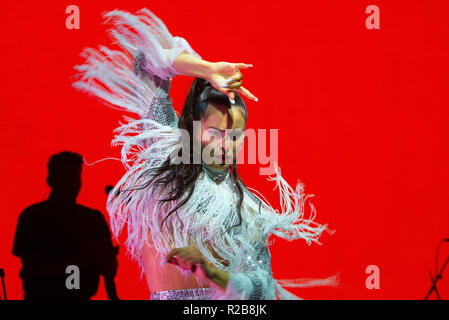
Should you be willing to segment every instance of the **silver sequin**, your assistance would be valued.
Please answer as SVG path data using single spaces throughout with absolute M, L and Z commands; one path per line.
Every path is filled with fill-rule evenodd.
M 151 295 L 151 300 L 211 300 L 211 298 L 217 289 L 213 287 L 211 288 L 201 288 L 187 289 L 171 290 L 152 292 Z

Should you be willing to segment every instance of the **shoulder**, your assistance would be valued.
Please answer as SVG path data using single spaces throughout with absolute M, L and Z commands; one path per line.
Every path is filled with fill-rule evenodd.
M 46 201 L 44 201 L 30 205 L 23 210 L 20 214 L 19 216 L 19 220 L 29 219 L 34 217 L 34 216 L 38 215 L 42 212 L 45 212 L 46 210 L 47 205 Z
M 77 204 L 77 210 L 80 215 L 85 219 L 97 226 L 101 226 L 105 225 L 107 226 L 106 220 L 102 212 L 96 209 L 90 208 L 83 205 Z

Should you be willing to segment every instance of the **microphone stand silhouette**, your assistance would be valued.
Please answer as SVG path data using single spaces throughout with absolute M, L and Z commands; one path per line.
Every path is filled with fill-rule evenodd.
M 0 275 L 2 282 L 3 296 L 4 300 L 8 300 L 7 299 L 5 284 L 4 278 L 5 272 L 4 274 L 4 269 L 0 269 Z M 0 299 L 1 301 L 1 297 Z
M 445 268 L 449 262 L 449 256 L 448 256 L 439 272 L 438 273 L 437 267 L 438 269 L 438 265 L 436 265 L 436 271 L 435 269 L 436 275 L 434 279 L 433 276 L 430 270 L 429 271 L 430 277 L 432 281 L 432 285 L 424 299 L 425 300 L 427 300 L 434 290 L 435 292 L 438 300 L 441 300 L 438 290 L 436 286 L 437 282 L 441 279 L 442 279 L 442 274 Z M 449 238 L 445 239 L 444 239 L 438 244 L 437 251 L 437 262 L 438 260 L 438 254 L 440 245 L 444 242 L 449 242 Z

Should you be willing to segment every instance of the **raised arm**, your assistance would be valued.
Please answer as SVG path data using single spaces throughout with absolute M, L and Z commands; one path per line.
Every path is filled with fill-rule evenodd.
M 180 37 L 173 37 L 160 19 L 146 9 L 142 9 L 135 15 L 128 12 L 116 10 L 109 12 L 103 16 L 115 26 L 109 30 L 114 42 L 120 46 L 123 50 L 113 50 L 101 45 L 99 50 L 88 48 L 83 51 L 82 56 L 86 58 L 85 63 L 74 67 L 79 71 L 79 79 L 72 85 L 76 88 L 83 90 L 99 98 L 114 108 L 138 114 L 141 119 L 150 119 L 166 125 L 175 125 L 175 114 L 168 96 L 171 78 L 180 74 L 172 65 L 180 54 L 185 53 L 198 59 L 202 59 L 190 46 L 186 40 Z M 162 105 L 161 109 L 156 108 Z
M 73 84 L 74 87 L 88 92 L 116 108 L 138 114 L 141 119 L 147 119 L 155 116 L 154 120 L 167 125 L 176 126 L 176 118 L 168 95 L 170 88 L 171 78 L 177 75 L 182 75 L 205 78 L 218 90 L 226 94 L 233 100 L 234 90 L 253 100 L 258 100 L 249 91 L 241 86 L 241 74 L 238 68 L 248 68 L 252 65 L 238 63 L 218 62 L 214 63 L 203 60 L 200 55 L 195 52 L 184 38 L 172 36 L 162 21 L 147 9 L 142 9 L 135 15 L 128 12 L 116 10 L 107 13 L 103 16 L 115 26 L 109 30 L 113 39 L 123 50 L 112 50 L 104 46 L 100 46 L 99 50 L 88 48 L 83 51 L 82 55 L 87 59 L 83 65 L 74 66 L 79 72 L 80 79 Z
M 252 64 L 240 63 L 218 62 L 209 62 L 188 54 L 184 53 L 178 56 L 174 62 L 173 67 L 180 74 L 202 78 L 210 82 L 213 87 L 219 91 L 229 96 L 230 99 L 234 99 L 234 95 L 233 91 L 237 91 L 246 97 L 253 100 L 258 101 L 256 97 L 245 88 L 241 86 L 242 82 L 242 75 L 238 68 L 246 69 L 252 67 Z
M 167 62 L 166 70 L 170 69 L 170 72 L 165 72 L 166 78 L 162 78 L 155 74 L 152 69 L 145 66 L 149 64 L 147 57 L 140 51 L 135 58 L 134 67 L 135 73 L 139 76 L 140 80 L 147 85 L 154 94 L 154 96 L 149 105 L 146 114 L 140 116 L 143 119 L 151 119 L 168 126 L 177 127 L 178 118 L 173 108 L 169 93 L 171 86 L 171 78 L 173 74 L 191 76 L 205 78 L 212 74 L 212 69 L 213 63 L 201 59 L 184 51 L 181 53 L 175 49 L 163 49 L 163 53 Z M 176 55 L 172 55 L 174 51 L 177 51 Z M 171 61 L 175 56 L 173 64 Z

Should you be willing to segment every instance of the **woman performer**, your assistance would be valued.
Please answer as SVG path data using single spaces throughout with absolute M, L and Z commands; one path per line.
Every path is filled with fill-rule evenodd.
M 294 191 L 283 178 L 277 165 L 272 179 L 280 190 L 282 212 L 278 212 L 263 199 L 249 190 L 237 174 L 237 153 L 243 142 L 247 119 L 247 109 L 241 95 L 257 102 L 256 97 L 242 86 L 242 74 L 238 69 L 249 69 L 251 65 L 243 63 L 211 62 L 203 60 L 183 38 L 172 36 L 162 21 L 145 8 L 135 14 L 116 10 L 104 15 L 115 24 L 110 34 L 123 50 L 112 50 L 103 46 L 98 50 L 89 48 L 84 50 L 85 64 L 75 67 L 80 73 L 80 78 L 73 86 L 90 93 L 116 108 L 137 114 L 140 119 L 126 118 L 129 122 L 119 126 L 112 144 L 122 144 L 121 159 L 127 171 L 109 194 L 107 208 L 110 215 L 112 230 L 116 237 L 126 225 L 128 234 L 126 244 L 128 251 L 139 263 L 145 273 L 152 299 L 301 299 L 283 288 L 336 284 L 335 277 L 320 280 L 302 279 L 278 280 L 273 278 L 268 238 L 272 234 L 287 240 L 303 239 L 309 244 L 316 242 L 327 226 L 314 222 L 315 212 L 313 207 L 309 218 L 304 217 L 305 196 L 300 182 Z M 195 76 L 179 119 L 173 108 L 169 96 L 171 80 L 176 75 Z

